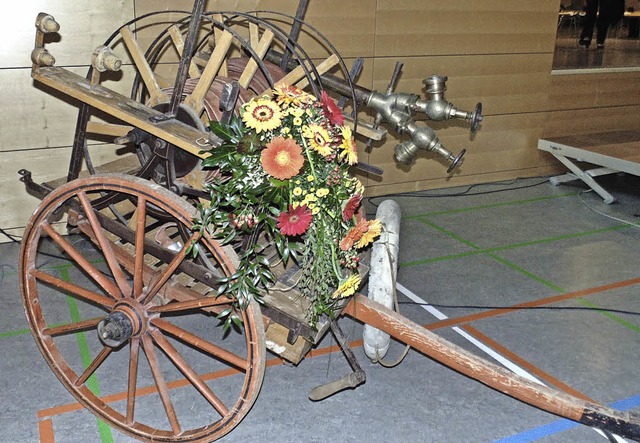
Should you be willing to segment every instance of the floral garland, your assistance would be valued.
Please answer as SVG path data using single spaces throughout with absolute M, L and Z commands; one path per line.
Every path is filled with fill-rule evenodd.
M 293 86 L 279 85 L 269 94 L 255 98 L 241 107 L 239 117 L 234 117 L 228 125 L 211 122 L 211 130 L 225 142 L 211 151 L 203 165 L 217 171 L 208 187 L 212 201 L 201 205 L 196 227 L 210 232 L 224 243 L 233 243 L 241 261 L 235 275 L 220 279 L 219 294 L 235 300 L 238 307 L 245 307 L 252 298 L 260 300 L 261 291 L 268 290 L 275 281 L 268 259 L 269 245 L 275 245 L 277 253 L 285 263 L 293 257 L 302 271 L 296 288 L 311 301 L 310 321 L 314 324 L 323 313 L 332 317 L 337 300 L 353 295 L 361 284 L 358 269 L 360 251 L 370 245 L 381 232 L 379 220 L 365 220 L 359 211 L 364 189 L 360 181 L 349 174 L 349 167 L 357 163 L 357 151 L 351 128 L 345 125 L 341 110 L 324 90 L 320 99 Z M 231 309 L 222 314 L 227 317 L 226 325 L 240 322 Z

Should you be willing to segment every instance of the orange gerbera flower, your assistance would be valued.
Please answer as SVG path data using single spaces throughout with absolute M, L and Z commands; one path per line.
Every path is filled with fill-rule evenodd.
M 265 149 L 261 152 L 261 164 L 267 174 L 281 180 L 286 180 L 298 174 L 304 163 L 304 158 L 302 154 L 302 149 L 292 138 L 275 137 L 272 141 L 267 144 Z
M 371 243 L 380 235 L 382 228 L 381 221 L 375 219 L 368 221 L 367 225 L 367 229 L 356 243 L 356 248 L 359 249 L 365 247 Z
M 358 222 L 356 226 L 350 230 L 342 240 L 339 246 L 341 250 L 346 251 L 352 248 L 355 243 L 361 238 L 368 228 L 367 220 L 363 219 Z

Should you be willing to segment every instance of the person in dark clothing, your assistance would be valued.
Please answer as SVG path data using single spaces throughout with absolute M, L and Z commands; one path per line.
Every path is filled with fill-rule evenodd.
M 624 0 L 587 0 L 586 5 L 586 14 L 583 29 L 580 37 L 579 44 L 588 48 L 591 42 L 594 26 L 597 26 L 597 47 L 603 49 L 609 26 L 614 24 L 624 16 L 624 10 L 625 4 Z

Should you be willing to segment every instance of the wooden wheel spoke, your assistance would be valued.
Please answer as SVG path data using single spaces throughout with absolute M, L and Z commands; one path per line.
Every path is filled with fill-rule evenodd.
M 126 423 L 129 424 L 133 423 L 134 419 L 135 403 L 135 397 L 137 385 L 137 377 L 139 357 L 140 340 L 137 338 L 133 338 L 130 343 L 130 350 L 128 376 L 127 394 L 126 413 Z
M 152 330 L 151 334 L 156 344 L 164 351 L 167 356 L 173 363 L 185 376 L 191 383 L 216 410 L 222 417 L 226 416 L 229 412 L 228 408 L 221 401 L 213 392 L 204 381 L 180 355 L 176 349 L 171 344 L 163 335 L 159 330 Z
M 229 31 L 224 31 L 220 36 L 216 38 L 216 45 L 205 67 L 199 80 L 192 93 L 185 98 L 184 104 L 194 110 L 196 114 L 200 114 L 204 106 L 204 98 L 210 87 L 214 79 L 218 73 L 222 64 L 225 60 L 226 55 L 231 45 L 234 36 Z
M 78 197 L 85 211 L 85 215 L 89 221 L 95 236 L 103 253 L 108 266 L 121 292 L 122 296 L 131 296 L 131 287 L 125 274 L 116 257 L 110 242 L 107 238 L 88 197 L 85 192 L 79 192 Z
M 151 321 L 155 326 L 176 338 L 192 346 L 198 350 L 220 359 L 244 371 L 248 370 L 249 364 L 247 360 L 220 347 L 210 342 L 164 320 L 160 319 L 155 319 Z
M 174 257 L 165 269 L 162 270 L 157 273 L 152 280 L 152 283 L 142 302 L 144 305 L 152 299 L 175 272 L 181 263 L 185 260 L 189 246 L 199 238 L 200 234 L 196 232 L 187 240 L 180 250 Z
M 66 281 L 39 270 L 31 270 L 30 275 L 41 281 L 51 285 L 67 293 L 73 294 L 88 302 L 93 302 L 105 308 L 109 309 L 113 307 L 115 303 L 114 299 L 98 294 L 75 284 Z
M 105 346 L 102 350 L 94 359 L 76 381 L 75 384 L 78 387 L 85 383 L 87 380 L 99 367 L 112 352 L 112 348 Z
M 49 336 L 53 337 L 61 335 L 79 332 L 93 329 L 97 328 L 97 325 L 102 321 L 104 317 L 99 317 L 62 325 L 54 326 L 43 329 L 42 333 Z
M 136 224 L 135 247 L 135 254 L 133 276 L 134 284 L 133 297 L 136 298 L 142 293 L 144 285 L 144 247 L 145 239 L 146 217 L 147 210 L 146 206 L 147 200 L 143 196 L 139 197 L 137 207 L 135 213 Z
M 155 313 L 162 313 L 187 311 L 196 309 L 209 310 L 206 308 L 225 306 L 231 306 L 231 300 L 221 297 L 204 297 L 193 300 L 175 302 L 160 306 L 152 306 L 149 311 Z
M 180 425 L 178 421 L 177 416 L 169 395 L 169 391 L 163 375 L 161 371 L 160 366 L 154 347 L 153 343 L 148 335 L 144 335 L 142 339 L 143 349 L 149 363 L 155 383 L 166 413 L 173 431 L 175 435 L 179 435 L 181 431 Z
M 104 274 L 100 271 L 92 264 L 63 237 L 54 230 L 49 223 L 45 222 L 42 225 L 43 230 L 49 235 L 51 239 L 65 251 L 73 260 L 77 264 L 100 286 L 110 295 L 115 299 L 121 298 L 121 293 L 117 285 Z
M 179 29 L 177 25 L 173 25 L 168 29 L 170 36 L 178 54 L 182 57 L 185 42 Z M 196 65 L 192 60 L 189 67 L 189 77 L 196 78 L 200 76 L 200 71 Z
M 249 85 L 258 68 L 258 63 L 254 58 L 250 58 L 238 81 L 239 85 L 243 88 L 247 88 Z M 259 58 L 263 58 L 267 52 L 274 38 L 274 34 L 271 30 L 267 29 L 258 43 L 253 48 Z
M 168 97 L 162 89 L 158 78 L 153 71 L 144 56 L 143 52 L 134 36 L 132 31 L 126 26 L 119 30 L 123 40 L 123 41 L 149 93 L 152 102 L 157 104 L 168 101 Z

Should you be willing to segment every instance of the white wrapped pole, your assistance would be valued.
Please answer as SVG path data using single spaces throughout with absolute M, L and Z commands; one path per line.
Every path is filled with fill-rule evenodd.
M 398 204 L 392 200 L 385 200 L 377 208 L 376 218 L 381 221 L 383 229 L 379 238 L 374 242 L 372 250 L 368 284 L 368 298 L 389 308 L 393 309 L 398 256 L 401 212 Z M 390 340 L 390 335 L 375 328 L 365 324 L 363 334 L 365 354 L 374 362 L 384 357 L 388 351 Z

